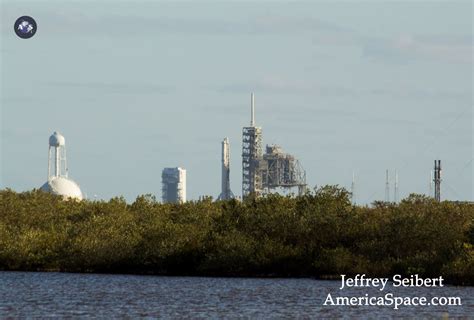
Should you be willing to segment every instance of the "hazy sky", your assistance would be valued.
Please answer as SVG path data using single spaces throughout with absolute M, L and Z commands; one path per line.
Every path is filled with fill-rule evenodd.
M 337 184 L 350 188 L 353 170 L 356 175 L 356 199 L 361 204 L 384 199 L 385 169 L 398 169 L 402 198 L 412 192 L 427 193 L 434 159 L 441 159 L 443 166 L 442 198 L 473 200 L 473 6 L 471 1 L 397 1 L 227 2 L 193 2 L 39 1 L 1 1 L 1 163 L 0 186 L 20 191 L 39 187 L 46 181 L 48 137 L 56 129 L 65 135 L 70 175 L 89 197 L 107 198 L 123 194 L 130 202 L 139 194 L 151 193 L 161 199 L 161 171 L 163 167 L 181 166 L 187 169 L 187 198 L 196 199 L 201 195 L 217 196 L 220 191 L 220 141 L 227 136 L 231 147 L 231 186 L 235 194 L 241 195 L 241 130 L 249 121 L 250 92 L 256 94 L 256 121 L 263 129 L 264 144 L 276 143 L 299 158 L 306 171 L 309 185 Z M 21 15 L 34 16 L 39 30 L 30 40 L 19 39 L 13 32 L 13 23 Z

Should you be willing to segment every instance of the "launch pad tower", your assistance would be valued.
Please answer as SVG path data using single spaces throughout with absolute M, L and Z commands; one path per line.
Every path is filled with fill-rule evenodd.
M 255 125 L 255 102 L 254 95 L 252 92 L 251 97 L 251 116 L 250 127 L 243 127 L 242 142 L 242 197 L 245 198 L 252 194 L 257 197 L 270 192 L 277 188 L 289 189 L 293 187 L 298 187 L 298 194 L 303 194 L 306 189 L 306 174 L 299 161 L 293 156 L 284 152 L 279 146 L 274 145 L 270 146 L 266 145 L 266 154 L 262 153 L 262 128 Z

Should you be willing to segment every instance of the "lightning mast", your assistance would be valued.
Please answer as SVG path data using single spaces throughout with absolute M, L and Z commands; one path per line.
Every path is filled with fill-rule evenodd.
M 433 180 L 435 188 L 434 193 L 434 197 L 437 202 L 441 201 L 441 191 L 440 187 L 442 179 L 441 178 L 441 160 L 435 160 L 434 163 L 434 178 Z
M 385 191 L 385 201 L 388 202 L 390 201 L 390 192 L 389 175 L 389 171 L 387 168 L 386 172 L 386 176 Z
M 355 174 L 353 171 L 352 175 L 351 192 L 351 196 L 352 204 L 354 205 L 356 204 L 355 187 Z
M 395 174 L 394 187 L 394 202 L 397 203 L 398 201 L 399 193 L 398 176 L 398 172 L 399 171 L 395 170 Z
M 434 177 L 433 172 L 435 171 L 431 170 L 430 171 L 429 189 L 429 196 L 432 197 L 433 195 L 433 185 Z

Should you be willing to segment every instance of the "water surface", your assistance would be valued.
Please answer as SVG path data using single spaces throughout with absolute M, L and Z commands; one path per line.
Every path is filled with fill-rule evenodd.
M 213 278 L 91 274 L 18 272 L 0 272 L 0 317 L 43 317 L 47 316 L 68 317 L 108 317 L 213 318 L 310 318 L 333 317 L 356 318 L 378 318 L 382 316 L 405 317 L 462 316 L 466 317 L 474 315 L 474 288 L 449 286 L 441 288 L 406 288 L 395 291 L 391 287 L 382 293 L 376 289 L 352 288 L 340 291 L 340 281 L 328 281 L 305 279 Z M 341 295 L 350 296 L 363 296 L 367 293 L 376 297 L 388 292 L 404 296 L 459 296 L 462 300 L 463 306 L 425 307 L 402 307 L 398 310 L 388 307 L 364 306 L 324 306 L 323 303 L 329 292 L 334 297 Z

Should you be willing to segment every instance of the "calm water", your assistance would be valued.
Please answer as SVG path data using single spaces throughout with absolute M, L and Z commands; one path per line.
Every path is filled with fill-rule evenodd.
M 461 296 L 463 306 L 439 307 L 402 307 L 398 311 L 388 307 L 363 306 L 359 307 L 338 306 L 329 307 L 322 304 L 330 292 L 334 297 L 341 294 L 340 281 L 323 281 L 307 279 L 266 279 L 171 277 L 147 276 L 49 273 L 0 272 L 0 318 L 11 317 L 43 317 L 47 316 L 68 317 L 108 317 L 217 318 L 312 318 L 331 317 L 360 318 L 399 317 L 416 316 L 417 318 L 449 315 L 451 317 L 462 316 L 471 318 L 474 314 L 474 287 L 447 287 L 435 289 L 424 288 L 420 289 L 388 290 L 394 294 L 406 296 Z M 357 289 L 343 290 L 346 296 L 382 295 L 376 289 Z

